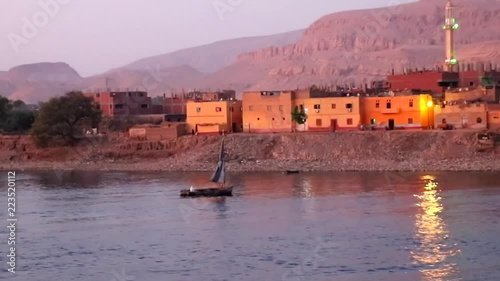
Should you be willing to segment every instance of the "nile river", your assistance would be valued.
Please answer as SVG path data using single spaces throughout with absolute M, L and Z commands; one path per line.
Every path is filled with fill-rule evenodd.
M 245 174 L 231 175 L 230 181 L 235 186 L 234 197 L 218 199 L 180 199 L 177 194 L 181 188 L 200 187 L 206 184 L 209 174 L 147 173 L 88 173 L 18 172 L 16 177 L 17 229 L 17 274 L 6 272 L 7 228 L 1 227 L 1 280 L 64 281 L 68 280 L 107 281 L 246 280 L 250 281 L 285 280 L 383 281 L 458 280 L 500 280 L 500 182 L 498 173 L 439 173 L 430 175 L 409 173 L 320 173 L 289 175 L 275 174 Z M 6 172 L 2 172 L 2 205 L 0 213 L 6 226 L 7 199 Z

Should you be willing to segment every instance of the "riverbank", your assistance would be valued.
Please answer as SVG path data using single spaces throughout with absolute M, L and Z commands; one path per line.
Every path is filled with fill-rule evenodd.
M 478 139 L 478 133 L 473 131 L 392 131 L 388 132 L 365 132 L 275 134 L 258 135 L 238 134 L 226 136 L 226 148 L 229 160 L 226 169 L 237 172 L 299 170 L 304 171 L 500 171 L 500 151 L 492 145 L 481 143 Z M 62 148 L 36 149 L 28 137 L 10 136 L 1 136 L 0 141 L 0 170 L 88 170 L 111 171 L 213 171 L 216 162 L 221 136 L 187 136 L 174 140 L 155 142 L 133 141 L 124 136 L 109 136 L 111 138 L 87 141 L 74 148 Z

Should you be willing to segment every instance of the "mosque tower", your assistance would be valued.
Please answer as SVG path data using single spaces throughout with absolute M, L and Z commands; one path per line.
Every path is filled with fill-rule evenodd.
M 455 6 L 453 4 L 451 0 L 449 0 L 446 5 L 445 12 L 445 25 L 443 25 L 443 29 L 445 32 L 445 44 L 446 56 L 444 64 L 444 71 L 449 72 L 456 71 L 456 66 L 458 62 L 455 56 L 454 35 L 455 32 L 458 28 L 458 24 L 454 16 L 454 10 Z

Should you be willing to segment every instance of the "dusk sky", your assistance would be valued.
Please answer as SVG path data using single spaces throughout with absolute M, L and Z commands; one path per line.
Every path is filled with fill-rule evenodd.
M 97 74 L 142 58 L 226 39 L 250 36 L 273 34 L 305 28 L 323 15 L 345 10 L 369 8 L 411 2 L 410 0 L 364 0 L 348 1 L 326 0 L 144 0 L 27 0 L 20 1 L 9 0 L 0 0 L 0 70 L 7 70 L 15 65 L 40 62 L 67 62 L 83 76 Z M 23 34 L 23 26 L 34 24 L 35 32 L 27 27 Z M 42 3 L 51 3 L 50 8 L 42 8 Z M 232 10 L 217 10 L 215 6 L 223 9 L 224 5 Z M 54 11 L 48 15 L 47 11 Z

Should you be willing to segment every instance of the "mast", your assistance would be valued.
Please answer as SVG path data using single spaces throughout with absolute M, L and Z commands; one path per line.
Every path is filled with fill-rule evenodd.
M 212 182 L 223 184 L 225 183 L 225 168 L 224 149 L 224 137 L 221 144 L 221 145 L 218 163 L 216 169 L 213 174 L 210 180 Z

